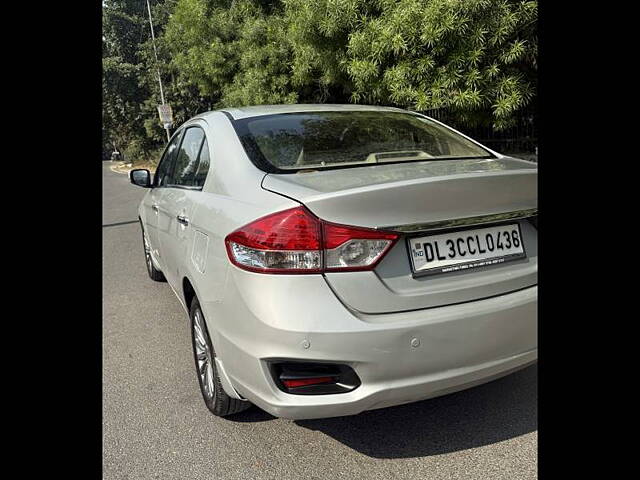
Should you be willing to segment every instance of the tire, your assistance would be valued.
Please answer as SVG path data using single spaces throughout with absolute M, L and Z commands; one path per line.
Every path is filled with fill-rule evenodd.
M 151 279 L 158 282 L 167 282 L 163 272 L 155 267 L 153 259 L 151 255 L 150 248 L 142 222 L 140 220 L 141 231 L 142 229 L 143 249 L 145 257 L 145 262 L 147 269 L 148 274 Z
M 214 415 L 223 417 L 241 412 L 250 408 L 251 402 L 233 398 L 226 394 L 222 386 L 215 362 L 215 352 L 212 345 L 206 324 L 198 299 L 194 297 L 191 304 L 190 312 L 192 344 L 197 377 L 201 392 L 206 406 Z

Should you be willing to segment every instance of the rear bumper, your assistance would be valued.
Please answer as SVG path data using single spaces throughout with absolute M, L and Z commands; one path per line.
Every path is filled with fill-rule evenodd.
M 304 419 L 351 415 L 367 410 L 408 403 L 453 392 L 495 379 L 531 364 L 537 360 L 537 286 L 496 297 L 457 305 L 400 313 L 362 316 L 349 311 L 342 305 L 320 276 L 308 276 L 292 279 L 286 276 L 272 277 L 235 271 L 236 278 L 228 282 L 224 302 L 204 306 L 214 343 L 231 383 L 238 393 L 269 413 L 282 418 Z M 278 390 L 271 376 L 266 362 L 275 360 L 325 361 L 348 364 L 357 372 L 362 384 L 352 392 L 326 395 L 291 395 Z M 293 296 L 289 292 L 294 284 L 299 292 L 311 287 L 313 294 Z M 252 282 L 259 280 L 262 288 L 255 293 Z
M 388 379 L 385 383 L 363 385 L 354 391 L 346 394 L 332 395 L 337 401 L 326 401 L 329 395 L 309 397 L 295 396 L 304 400 L 303 402 L 253 396 L 252 402 L 264 410 L 277 417 L 292 419 L 307 419 L 354 415 L 364 411 L 394 406 L 418 401 L 451 393 L 485 383 L 509 374 L 533 364 L 537 358 L 537 349 L 508 358 L 471 367 L 417 377 L 398 379 Z

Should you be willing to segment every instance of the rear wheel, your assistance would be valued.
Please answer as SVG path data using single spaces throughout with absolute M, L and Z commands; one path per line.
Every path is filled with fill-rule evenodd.
M 214 414 L 218 416 L 226 416 L 241 412 L 249 408 L 252 403 L 230 397 L 223 389 L 215 362 L 215 352 L 212 345 L 204 317 L 200 306 L 197 297 L 193 298 L 190 310 L 193 349 L 197 376 L 201 392 L 207 408 Z
M 146 232 L 141 221 L 141 227 L 143 240 L 143 244 L 145 257 L 145 261 L 149 277 L 155 281 L 162 282 L 166 281 L 165 277 L 161 270 L 156 268 L 151 254 L 151 249 Z

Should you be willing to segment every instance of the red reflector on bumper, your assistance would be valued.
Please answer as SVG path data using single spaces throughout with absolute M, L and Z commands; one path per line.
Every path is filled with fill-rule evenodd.
M 285 387 L 290 388 L 311 385 L 326 383 L 330 383 L 335 382 L 335 377 L 318 377 L 316 378 L 295 379 L 291 380 L 283 380 L 282 382 Z

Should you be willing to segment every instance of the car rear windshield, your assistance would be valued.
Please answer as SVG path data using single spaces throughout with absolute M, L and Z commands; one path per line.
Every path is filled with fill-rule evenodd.
M 280 114 L 254 117 L 234 121 L 234 126 L 251 160 L 261 169 L 272 172 L 284 172 L 311 169 L 321 169 L 398 162 L 452 159 L 494 158 L 491 153 L 473 142 L 433 121 L 415 114 L 399 112 L 360 111 L 334 112 L 330 111 Z

